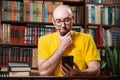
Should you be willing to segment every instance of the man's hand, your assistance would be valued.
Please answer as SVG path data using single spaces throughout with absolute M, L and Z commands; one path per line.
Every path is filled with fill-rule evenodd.
M 83 70 L 80 70 L 78 66 L 76 66 L 78 65 L 74 63 L 73 68 L 67 64 L 64 65 L 66 66 L 61 65 L 60 69 L 62 74 L 64 75 L 62 76 L 99 76 L 100 72 L 100 68 L 99 61 L 91 61 L 87 63 L 87 69 Z
M 65 50 L 65 49 L 71 45 L 73 41 L 72 39 L 73 31 L 71 29 L 65 36 L 61 36 L 60 32 L 58 30 L 58 34 L 60 42 L 60 48 Z
M 61 74 L 62 72 L 63 76 L 77 76 L 80 72 L 80 70 L 78 66 L 76 66 L 78 65 L 74 63 L 73 68 L 67 64 L 66 63 L 64 67 L 62 64 L 60 68 L 61 70 Z

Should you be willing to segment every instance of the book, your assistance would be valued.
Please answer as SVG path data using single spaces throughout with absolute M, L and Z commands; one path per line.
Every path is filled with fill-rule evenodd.
M 14 61 L 12 62 L 11 60 L 9 63 L 8 61 L 8 66 L 11 67 L 29 67 L 29 65 L 25 62 L 20 62 Z
M 16 62 L 18 63 L 14 62 L 9 62 L 8 65 L 9 71 L 15 71 L 16 72 L 17 71 L 24 72 L 22 71 L 27 72 L 28 70 L 28 72 L 32 69 L 30 67 L 27 63 L 21 62 Z
M 112 41 L 112 45 L 115 45 L 116 43 L 117 37 L 119 37 L 120 39 L 120 30 L 118 29 L 111 29 L 110 32 L 111 30 Z
M 30 77 L 31 76 L 40 76 L 38 69 L 31 69 Z
M 16 66 L 18 67 L 9 67 L 9 70 L 12 71 L 22 71 L 20 72 L 24 71 L 27 72 L 25 71 L 30 71 L 32 69 L 29 67 L 20 67 Z
M 19 77 L 17 76 L 21 77 L 25 77 L 30 75 L 30 72 L 26 72 L 22 71 L 23 72 L 15 71 L 13 72 L 9 72 L 9 77 Z

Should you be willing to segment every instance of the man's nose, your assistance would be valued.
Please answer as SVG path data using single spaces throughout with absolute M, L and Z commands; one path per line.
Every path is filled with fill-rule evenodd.
M 61 23 L 62 28 L 63 27 L 65 27 L 65 22 L 63 20 Z

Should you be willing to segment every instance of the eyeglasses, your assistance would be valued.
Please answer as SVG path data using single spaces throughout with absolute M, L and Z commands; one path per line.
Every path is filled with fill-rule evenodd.
M 67 25 L 68 24 L 70 24 L 71 20 L 72 19 L 68 17 L 64 19 L 63 20 L 59 19 L 54 20 L 55 24 L 59 26 L 62 25 L 62 22 Z

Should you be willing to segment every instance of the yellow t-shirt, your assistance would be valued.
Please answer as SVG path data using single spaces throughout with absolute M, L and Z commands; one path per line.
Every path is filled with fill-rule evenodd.
M 82 70 L 86 69 L 87 65 L 86 67 L 86 63 L 92 60 L 100 60 L 100 56 L 99 55 L 95 44 L 91 36 L 88 34 L 77 32 L 74 31 L 74 35 L 72 36 L 73 40 L 74 43 L 73 43 L 71 47 L 70 47 L 65 51 L 64 55 L 73 55 L 74 57 L 74 62 L 78 65 L 81 70 Z M 38 60 L 41 59 L 46 59 L 50 57 L 55 51 L 57 48 L 59 44 L 59 40 L 57 32 L 50 34 L 40 37 L 38 44 Z M 59 65 L 55 71 L 53 76 L 62 76 L 61 72 L 60 71 L 60 67 Z

